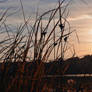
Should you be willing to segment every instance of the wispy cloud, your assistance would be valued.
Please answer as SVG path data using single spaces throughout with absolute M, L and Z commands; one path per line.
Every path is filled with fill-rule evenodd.
M 70 21 L 79 21 L 88 19 L 92 19 L 92 15 L 82 15 L 80 16 L 69 18 Z
M 9 1 L 7 0 L 0 0 L 0 3 L 3 3 Z

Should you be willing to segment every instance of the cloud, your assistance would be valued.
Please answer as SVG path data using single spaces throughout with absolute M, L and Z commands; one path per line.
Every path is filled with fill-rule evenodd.
M 92 19 L 92 16 L 90 15 L 80 15 L 82 16 L 78 16 L 73 18 L 69 18 L 70 21 L 79 21 L 88 19 Z
M 55 3 L 59 1 L 57 0 L 40 0 L 40 2 L 48 3 L 52 3 L 55 2 Z
M 0 3 L 3 3 L 9 1 L 7 0 L 0 0 Z

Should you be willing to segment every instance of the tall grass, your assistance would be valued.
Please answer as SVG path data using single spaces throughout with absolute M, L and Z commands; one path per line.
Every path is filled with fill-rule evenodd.
M 0 42 L 1 48 L 0 47 L 1 60 L 2 58 L 4 62 L 10 61 L 8 62 L 16 62 L 20 61 L 23 62 L 30 61 L 45 62 L 52 57 L 52 59 L 56 60 L 60 58 L 64 59 L 64 56 L 68 49 L 68 44 L 69 40 L 68 40 L 70 36 L 73 31 L 70 30 L 71 28 L 69 23 L 66 18 L 68 15 L 67 8 L 70 2 L 68 2 L 64 7 L 63 2 L 64 4 L 65 0 L 61 1 L 59 1 L 57 8 L 50 10 L 46 12 L 41 15 L 36 17 L 36 19 L 32 25 L 30 25 L 31 20 L 30 16 L 27 20 L 25 17 L 24 9 L 23 8 L 22 1 L 20 0 L 21 4 L 24 21 L 24 24 L 23 24 L 16 28 L 17 32 L 14 34 L 13 35 L 11 31 L 10 33 L 8 30 L 9 27 L 4 21 L 2 25 L 4 26 L 7 36 L 8 37 Z M 6 11 L 1 18 L 1 21 L 5 15 L 7 11 Z M 66 17 L 65 15 L 66 13 Z
M 11 84 L 10 86 L 8 83 L 7 92 L 9 92 L 10 88 L 12 90 L 14 86 L 17 90 L 17 91 L 21 89 L 21 85 L 28 86 L 26 87 L 31 86 L 30 92 L 34 92 L 33 91 L 35 88 L 37 83 L 38 89 L 35 91 L 39 92 L 38 90 L 39 88 L 39 82 L 41 82 L 42 82 L 41 77 L 45 75 L 44 70 L 44 63 L 42 62 L 46 62 L 50 60 L 50 58 L 53 58 L 53 61 L 57 61 L 57 62 L 61 60 L 61 61 L 64 60 L 64 56 L 68 49 L 69 37 L 70 37 L 72 33 L 70 25 L 67 19 L 66 18 L 68 15 L 67 8 L 70 2 L 68 2 L 65 6 L 64 4 L 65 0 L 61 1 L 58 2 L 58 4 L 57 8 L 45 12 L 41 15 L 36 17 L 36 18 L 33 24 L 31 26 L 30 24 L 31 20 L 30 16 L 27 20 L 25 17 L 22 1 L 20 0 L 22 10 L 24 21 L 24 23 L 15 29 L 18 31 L 15 34 L 8 30 L 9 26 L 7 25 L 6 24 L 4 20 L 4 23 L 3 21 L 1 26 L 4 26 L 6 33 L 5 31 L 5 35 L 7 35 L 7 38 L 3 39 L 2 40 L 0 43 L 0 57 L 1 61 L 6 62 L 22 62 L 22 64 L 20 63 L 18 63 L 18 69 L 16 75 L 16 77 L 12 79 Z M 27 80 L 28 76 L 25 78 L 25 76 L 23 74 L 25 70 L 25 65 L 27 61 L 30 62 L 36 63 L 37 66 L 35 70 L 36 70 L 34 74 L 31 76 L 33 76 L 30 81 L 28 78 Z M 40 92 L 43 92 L 44 88 L 49 84 L 44 83 L 42 90 Z M 5 12 L 1 18 L 1 20 L 2 22 L 4 17 L 7 12 L 8 11 L 5 11 Z M 9 69 L 10 65 L 9 63 L 8 66 L 5 72 L 7 73 Z M 53 68 L 53 66 L 51 66 L 49 70 Z M 54 85 L 48 85 L 52 87 Z M 23 91 L 21 92 L 27 92 L 25 91 L 21 90 Z M 36 81 L 36 79 L 39 79 L 39 81 L 38 80 Z M 14 85 L 14 83 L 16 84 L 18 85 Z M 66 70 L 66 69 L 67 68 L 63 69 Z M 52 79 L 51 79 L 52 81 L 54 80 Z M 4 64 L 2 67 L 3 68 Z M 27 69 L 26 72 L 28 71 Z M 66 17 L 65 15 L 66 13 Z M 34 79 L 35 81 L 33 81 Z

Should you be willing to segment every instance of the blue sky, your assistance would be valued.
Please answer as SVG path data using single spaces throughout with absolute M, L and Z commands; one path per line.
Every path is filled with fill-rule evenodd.
M 22 0 L 25 12 L 26 15 L 33 15 L 34 17 L 35 12 L 36 14 L 37 8 L 39 8 L 39 12 L 41 13 L 52 8 L 52 10 L 55 6 L 56 7 L 58 0 Z M 69 17 L 75 18 L 77 18 L 73 20 L 80 19 L 80 18 L 83 19 L 80 17 L 85 17 L 85 15 L 91 16 L 92 14 L 91 7 L 92 9 L 92 0 L 72 0 L 69 7 L 70 14 Z M 20 1 L 18 0 L 0 0 L 0 9 L 3 10 L 7 9 L 8 8 L 12 8 L 10 10 L 11 12 L 15 12 L 16 10 L 20 9 Z M 84 1 L 87 3 L 86 5 L 84 2 Z M 70 0 L 66 0 L 66 2 L 68 1 Z
M 72 0 L 68 8 L 69 12 L 69 16 L 68 19 L 72 27 L 76 29 L 80 39 L 80 43 L 82 43 L 75 46 L 77 48 L 76 51 L 78 53 L 80 52 L 81 54 L 80 55 L 92 53 L 92 51 L 90 50 L 92 46 L 92 0 Z M 38 7 L 39 14 L 40 14 L 47 10 L 52 9 L 57 6 L 57 4 L 58 0 L 22 0 L 22 2 L 23 4 L 26 17 L 30 16 L 30 14 L 33 18 L 35 15 Z M 19 0 L 0 0 L 0 14 L 8 8 L 10 8 L 9 12 L 7 12 L 9 13 L 7 14 L 12 13 L 17 11 L 17 13 L 12 16 L 8 18 L 7 23 L 11 24 L 11 21 L 13 21 L 12 25 L 18 24 L 24 21 L 22 19 L 21 7 L 20 2 Z M 66 2 L 68 1 L 70 0 L 66 0 Z

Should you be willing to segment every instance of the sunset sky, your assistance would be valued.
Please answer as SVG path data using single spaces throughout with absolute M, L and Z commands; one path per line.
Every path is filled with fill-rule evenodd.
M 80 42 L 78 43 L 76 38 L 75 37 L 75 33 L 72 34 L 74 35 L 72 40 L 75 44 L 76 55 L 78 56 L 82 56 L 88 54 L 92 54 L 92 0 L 72 0 L 68 8 L 69 12 L 68 19 L 70 23 L 72 28 L 77 30 L 77 33 L 79 37 Z M 30 14 L 33 18 L 36 13 L 37 11 L 37 8 L 40 14 L 47 10 L 52 9 L 55 7 L 56 7 L 58 0 L 22 0 L 23 4 L 26 17 L 30 16 Z M 21 13 L 20 2 L 19 0 L 0 0 L 0 14 L 8 8 L 10 8 L 9 12 L 7 13 L 10 13 L 17 12 L 17 13 L 10 17 L 8 19 L 7 23 L 10 24 L 11 24 L 11 21 L 13 21 L 12 24 L 13 25 L 19 24 L 23 22 L 21 15 L 20 17 Z M 66 2 L 68 1 L 70 0 L 66 0 Z

